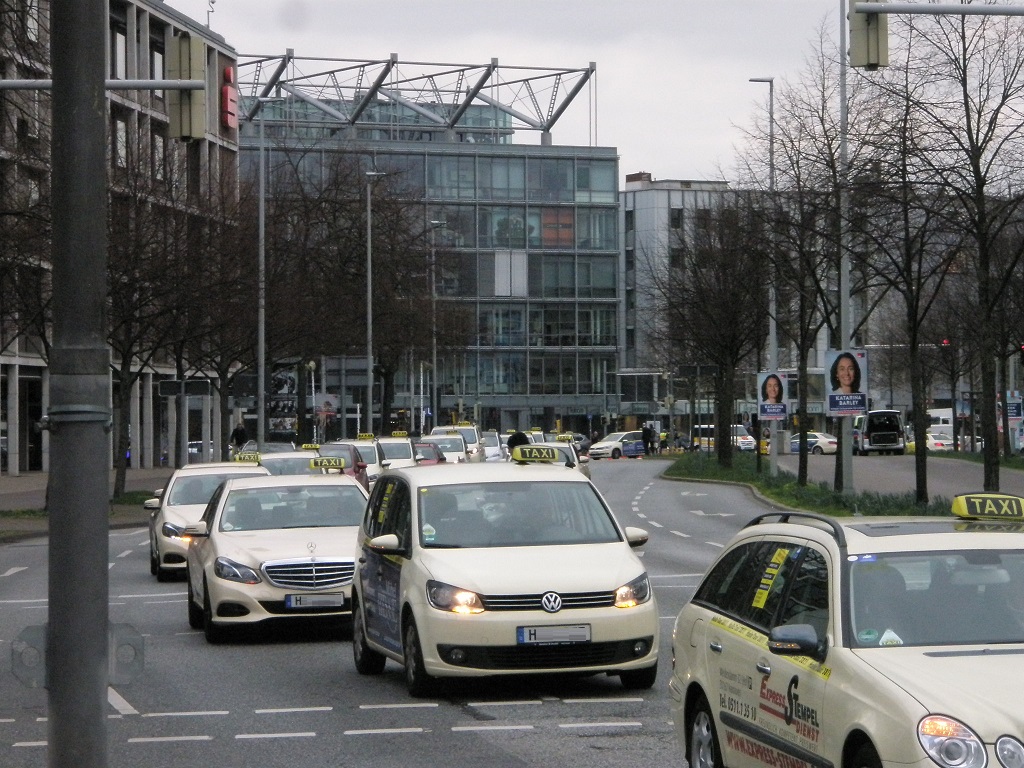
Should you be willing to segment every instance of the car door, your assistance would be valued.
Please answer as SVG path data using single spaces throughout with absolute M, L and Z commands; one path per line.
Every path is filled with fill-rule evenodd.
M 368 506 L 363 526 L 364 536 L 361 548 L 359 575 L 360 589 L 367 639 L 372 643 L 397 654 L 401 654 L 401 607 L 399 598 L 402 568 L 407 563 L 411 539 L 411 499 L 408 487 L 403 479 L 383 474 L 376 484 Z M 370 539 L 387 534 L 396 534 L 404 554 L 383 554 L 367 546 Z
M 764 539 L 744 545 L 731 559 L 722 559 L 732 567 L 715 592 L 715 614 L 706 631 L 708 658 L 709 698 L 716 713 L 724 763 L 731 766 L 785 765 L 797 761 L 814 764 L 819 760 L 819 721 L 828 674 L 827 668 L 809 658 L 776 656 L 769 652 L 767 642 L 770 629 L 780 624 L 810 623 L 823 633 L 828 623 L 828 570 L 822 554 L 805 543 Z

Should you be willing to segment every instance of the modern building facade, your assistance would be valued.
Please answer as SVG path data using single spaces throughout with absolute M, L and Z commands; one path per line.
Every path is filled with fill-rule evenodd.
M 108 50 L 108 152 L 112 218 L 128 214 L 125 202 L 144 186 L 148 206 L 184 221 L 185 228 L 201 227 L 205 214 L 200 200 L 212 179 L 233 178 L 237 167 L 237 131 L 222 114 L 224 72 L 235 67 L 235 52 L 223 38 L 157 0 L 110 0 L 107 39 L 95 41 Z M 51 252 L 42 224 L 49 216 L 50 95 L 48 89 L 31 83 L 50 79 L 50 0 L 5 4 L 0 47 L 5 97 L 0 103 L 0 189 L 8 215 L 0 231 L 2 243 L 3 305 L 0 309 L 0 420 L 5 470 L 11 473 L 48 468 L 48 434 L 35 427 L 48 408 L 48 381 L 44 338 L 49 331 L 45 311 Z M 158 380 L 174 376 L 174 368 L 165 357 L 146 365 L 132 391 L 132 462 L 149 467 L 160 461 L 175 433 L 175 412 L 159 394 Z M 181 93 L 132 81 L 174 80 L 181 76 L 182 51 L 193 57 L 188 78 L 206 79 L 207 88 L 189 99 L 194 128 L 175 124 Z M 207 401 L 205 433 L 218 432 Z
M 475 418 L 484 428 L 602 429 L 602 420 L 616 409 L 616 372 L 620 357 L 622 278 L 618 207 L 618 158 L 614 147 L 555 145 L 554 124 L 589 82 L 595 66 L 573 70 L 545 70 L 536 68 L 401 62 L 396 55 L 377 61 L 303 59 L 290 52 L 279 60 L 241 61 L 242 123 L 240 141 L 244 172 L 253 173 L 261 146 L 281 153 L 283 141 L 291 141 L 295 152 L 350 153 L 364 158 L 366 169 L 402 178 L 407 193 L 421 209 L 424 228 L 443 221 L 432 234 L 434 244 L 459 265 L 437 276 L 436 299 L 457 304 L 471 316 L 474 335 L 466 349 L 441 352 L 435 373 L 440 405 L 428 425 Z M 365 358 L 332 362 L 327 349 L 326 389 L 337 393 L 348 418 L 335 427 L 350 436 L 366 385 Z M 431 349 L 411 349 L 407 369 L 397 374 L 394 406 L 409 410 L 413 427 L 419 423 L 416 389 L 421 362 L 431 361 Z

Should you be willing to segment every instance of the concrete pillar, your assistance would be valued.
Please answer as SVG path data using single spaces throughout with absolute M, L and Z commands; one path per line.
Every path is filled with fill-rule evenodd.
M 140 465 L 148 469 L 154 467 L 154 451 L 158 450 L 159 443 L 158 436 L 154 434 L 154 418 L 153 377 L 151 372 L 141 374 L 141 426 L 140 430 L 141 442 Z
M 48 367 L 41 368 L 41 390 L 42 412 L 44 415 L 48 413 L 50 405 L 50 375 Z M 49 430 L 43 430 L 40 435 L 42 450 L 42 471 L 48 472 L 50 468 L 50 434 Z
M 6 366 L 7 382 L 7 452 L 8 474 L 12 476 L 20 476 L 20 367 L 17 363 Z
M 174 404 L 174 398 L 168 398 L 168 406 L 167 410 L 168 418 L 168 432 L 167 441 L 168 445 L 167 452 L 168 457 L 167 466 L 173 468 L 177 466 L 177 409 Z
M 136 468 L 141 466 L 141 456 L 142 434 L 140 411 L 140 379 L 136 378 L 132 385 L 129 408 L 130 432 L 129 446 L 130 460 L 129 466 Z
M 201 396 L 201 446 L 198 460 L 208 464 L 212 459 L 210 444 L 212 439 L 211 428 L 211 410 L 212 397 L 208 395 Z

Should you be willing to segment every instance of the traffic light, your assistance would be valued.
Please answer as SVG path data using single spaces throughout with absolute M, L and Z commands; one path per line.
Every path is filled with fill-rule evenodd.
M 200 90 L 183 90 L 173 89 L 168 91 L 169 136 L 186 141 L 203 137 L 207 131 L 207 107 L 206 92 L 205 88 Z M 180 34 L 173 38 L 169 47 L 167 59 L 168 80 L 206 80 L 207 66 L 207 50 L 204 42 L 201 38 Z
M 863 68 L 869 71 L 874 71 L 881 67 L 888 66 L 888 18 L 886 13 L 864 13 L 852 12 L 848 14 L 849 24 L 849 66 Z M 887 0 L 872 0 L 876 2 L 884 2 Z

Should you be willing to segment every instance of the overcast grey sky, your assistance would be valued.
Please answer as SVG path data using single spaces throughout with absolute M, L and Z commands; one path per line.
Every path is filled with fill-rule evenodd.
M 383 59 L 396 52 L 400 60 L 483 65 L 496 57 L 501 65 L 582 69 L 596 61 L 595 104 L 587 91 L 580 94 L 553 130 L 555 144 L 594 144 L 618 147 L 621 174 L 647 170 L 659 179 L 703 179 L 731 177 L 736 147 L 743 139 L 736 126 L 750 126 L 757 110 L 767 103 L 768 85 L 748 83 L 749 78 L 775 76 L 777 89 L 785 79 L 796 79 L 816 46 L 822 26 L 838 41 L 839 0 L 506 0 L 212 0 L 165 0 L 168 5 L 219 32 L 241 54 L 280 55 L 291 47 L 297 56 L 354 59 Z M 588 118 L 596 111 L 596 129 Z

